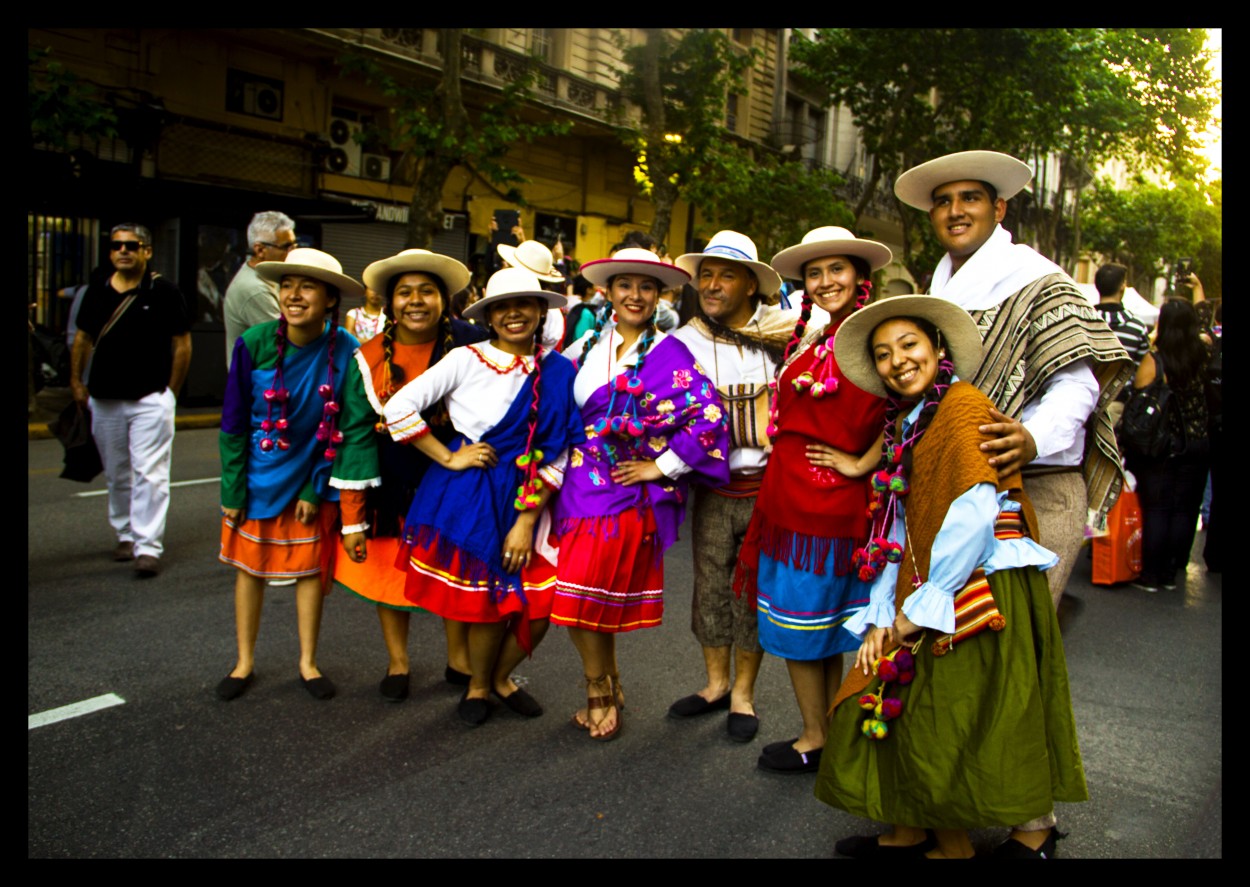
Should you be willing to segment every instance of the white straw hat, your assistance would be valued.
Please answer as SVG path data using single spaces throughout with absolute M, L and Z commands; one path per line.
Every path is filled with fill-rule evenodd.
M 757 295 L 767 297 L 775 294 L 781 289 L 782 279 L 772 267 L 758 260 L 758 251 L 752 239 L 738 232 L 723 229 L 714 235 L 701 253 L 689 253 L 681 255 L 675 260 L 675 264 L 690 274 L 692 278 L 697 279 L 702 259 L 709 257 L 724 259 L 737 262 L 746 266 L 754 272 L 759 284 Z
M 551 250 L 539 241 L 527 240 L 514 247 L 508 244 L 501 243 L 497 245 L 497 251 L 501 258 L 511 266 L 526 269 L 543 281 L 553 283 L 562 283 L 566 279 L 554 266 L 554 258 Z
M 323 251 L 312 248 L 294 248 L 288 253 L 286 261 L 268 261 L 259 263 L 255 269 L 258 276 L 279 284 L 282 277 L 288 275 L 300 275 L 312 278 L 337 287 L 343 297 L 364 297 L 364 288 L 361 283 L 343 274 L 341 263 L 333 256 Z
M 453 258 L 422 249 L 406 249 L 393 256 L 372 263 L 365 268 L 363 275 L 364 285 L 385 298 L 387 283 L 396 275 L 413 272 L 433 274 L 440 278 L 446 286 L 449 297 L 468 286 L 471 275 L 467 267 Z
M 869 347 L 869 337 L 878 325 L 895 317 L 920 317 L 937 326 L 948 354 L 954 358 L 956 375 L 969 382 L 981 364 L 983 350 L 982 341 L 975 323 L 968 312 L 954 303 L 940 297 L 924 295 L 900 295 L 879 300 L 853 313 L 842 324 L 835 335 L 834 352 L 836 363 L 848 380 L 864 391 L 884 397 L 890 394 L 877 372 Z
M 471 320 L 485 320 L 487 310 L 493 304 L 510 299 L 519 298 L 533 298 L 541 301 L 549 308 L 561 308 L 567 304 L 567 298 L 563 295 L 541 289 L 538 277 L 526 269 L 517 267 L 510 267 L 499 270 L 487 280 L 484 297 L 463 310 L 462 317 Z
M 803 264 L 813 259 L 842 255 L 859 257 L 869 264 L 873 272 L 889 264 L 892 258 L 892 251 L 883 244 L 875 241 L 857 238 L 849 229 L 836 226 L 824 226 L 809 231 L 803 238 L 800 244 L 786 248 L 775 255 L 770 265 L 783 277 L 794 280 L 801 280 Z
M 1014 157 L 998 152 L 982 150 L 973 150 L 950 154 L 925 162 L 906 171 L 896 179 L 894 190 L 899 200 L 908 205 L 927 212 L 933 207 L 932 193 L 936 188 L 951 182 L 966 181 L 984 181 L 995 187 L 998 197 L 1007 200 L 1019 193 L 1033 177 L 1032 171 L 1026 164 Z
M 610 278 L 620 274 L 633 274 L 651 276 L 659 281 L 663 290 L 689 283 L 690 275 L 684 270 L 659 260 L 655 253 L 640 247 L 627 247 L 616 252 L 611 257 L 588 262 L 581 266 L 580 273 L 594 285 L 606 287 Z

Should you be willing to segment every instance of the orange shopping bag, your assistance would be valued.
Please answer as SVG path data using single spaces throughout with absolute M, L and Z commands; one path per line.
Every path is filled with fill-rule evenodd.
M 1134 580 L 1140 575 L 1142 567 L 1142 517 L 1137 493 L 1126 489 L 1120 495 L 1108 514 L 1106 535 L 1092 539 L 1092 583 L 1100 585 L 1109 585 Z

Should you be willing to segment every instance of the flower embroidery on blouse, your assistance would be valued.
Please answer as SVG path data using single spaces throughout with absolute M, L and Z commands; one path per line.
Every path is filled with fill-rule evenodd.
M 708 404 L 703 411 L 703 416 L 708 422 L 717 423 L 722 419 L 722 411 L 720 407 L 715 404 Z
M 671 399 L 664 399 L 656 406 L 656 412 L 662 415 L 671 414 L 675 407 Z
M 570 457 L 570 465 L 575 468 L 580 467 L 583 463 L 584 458 L 582 450 L 579 448 L 573 448 Z
M 693 379 L 692 373 L 686 369 L 673 370 L 673 386 L 679 388 L 688 389 Z
M 667 447 L 667 438 L 663 436 L 648 438 L 648 445 L 653 452 L 660 453 Z

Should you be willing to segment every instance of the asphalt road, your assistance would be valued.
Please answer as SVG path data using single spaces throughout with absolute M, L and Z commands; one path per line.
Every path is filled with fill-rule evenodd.
M 29 442 L 28 713 L 36 714 L 113 693 L 125 702 L 28 730 L 28 856 L 32 858 L 324 858 L 343 857 L 612 858 L 832 858 L 835 839 L 874 830 L 874 825 L 823 805 L 812 796 L 813 777 L 765 774 L 754 767 L 762 744 L 798 734 L 799 721 L 783 662 L 766 659 L 758 689 L 761 735 L 745 746 L 727 739 L 722 714 L 681 723 L 664 717 L 670 702 L 701 687 L 701 654 L 688 628 L 691 577 L 689 540 L 679 542 L 667 559 L 668 614 L 663 627 L 621 637 L 619 651 L 628 700 L 620 739 L 596 744 L 567 722 L 584 699 L 578 656 L 558 628 L 519 670 L 547 713 L 531 721 L 501 709 L 480 729 L 465 728 L 454 714 L 459 692 L 443 683 L 444 652 L 441 623 L 430 615 L 412 622 L 413 694 L 405 704 L 387 704 L 376 692 L 386 661 L 374 609 L 340 590 L 327 598 L 318 663 L 340 688 L 334 701 L 317 703 L 298 684 L 296 626 L 291 589 L 268 591 L 258 648 L 257 678 L 247 696 L 219 703 L 212 688 L 234 663 L 233 570 L 219 563 L 216 431 L 178 432 L 165 568 L 157 579 L 137 580 L 128 565 L 112 563 L 105 496 L 102 476 L 88 486 L 58 479 L 61 451 L 55 440 Z M 1222 853 L 1222 596 L 1220 580 L 1193 564 L 1181 589 L 1156 595 L 1089 585 L 1089 560 L 1081 558 L 1060 611 L 1091 802 L 1059 806 L 1063 858 L 1219 858 Z M 975 832 L 973 843 L 986 852 L 1006 831 Z

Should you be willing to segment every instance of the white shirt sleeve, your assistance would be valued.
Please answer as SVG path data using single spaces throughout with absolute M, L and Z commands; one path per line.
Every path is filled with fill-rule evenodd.
M 1098 384 L 1088 360 L 1079 360 L 1053 373 L 1043 386 L 1040 397 L 1026 404 L 1022 412 L 1021 421 L 1032 436 L 1037 448 L 1036 464 L 1075 465 L 1081 462 L 1084 445 L 1084 425 L 1096 407 L 1099 393 Z

